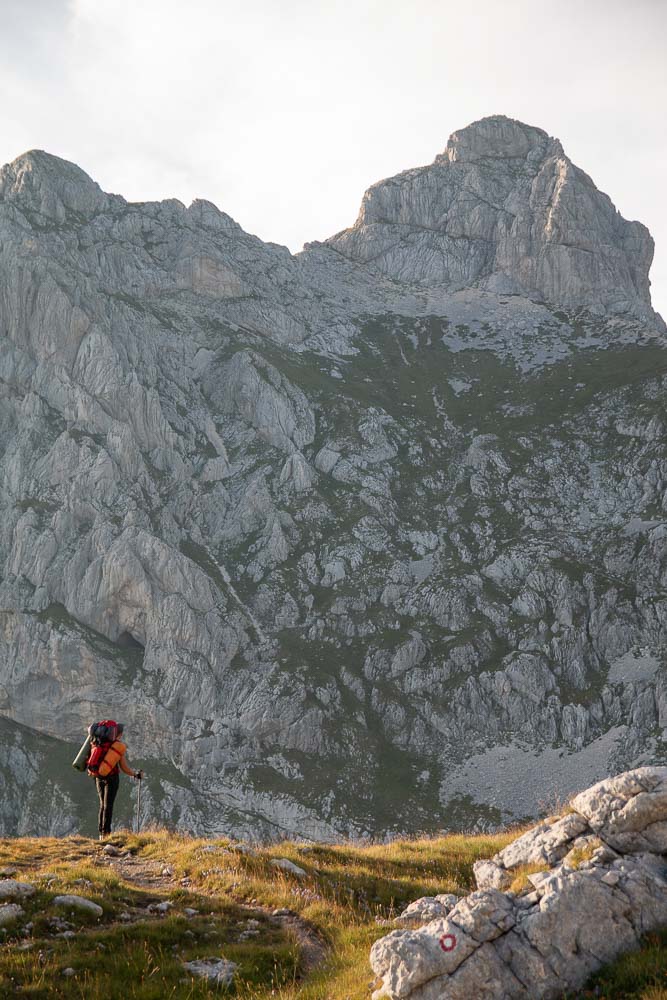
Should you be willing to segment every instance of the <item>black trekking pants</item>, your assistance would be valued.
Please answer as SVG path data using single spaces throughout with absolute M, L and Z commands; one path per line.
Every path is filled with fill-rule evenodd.
M 118 773 L 105 778 L 96 777 L 96 786 L 99 799 L 99 812 L 98 825 L 99 833 L 103 835 L 108 835 L 111 831 L 112 815 L 114 802 L 118 791 L 120 778 Z

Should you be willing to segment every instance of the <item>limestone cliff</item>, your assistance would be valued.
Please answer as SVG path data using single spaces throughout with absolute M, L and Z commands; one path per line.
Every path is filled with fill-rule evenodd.
M 640 223 L 627 223 L 543 131 L 495 117 L 456 133 L 434 165 L 372 187 L 355 228 L 297 254 L 252 236 L 207 201 L 133 204 L 104 192 L 77 167 L 42 152 L 27 153 L 0 171 L 0 710 L 0 771 L 15 804 L 0 813 L 0 829 L 25 832 L 43 822 L 34 804 L 20 817 L 15 806 L 36 784 L 20 764 L 43 733 L 76 747 L 90 719 L 111 716 L 125 721 L 133 755 L 146 764 L 149 815 L 180 826 L 248 835 L 366 833 L 492 823 L 533 812 L 546 786 L 561 794 L 634 763 L 664 760 L 667 701 L 665 682 L 665 342 L 647 292 L 652 241 Z
M 650 301 L 648 274 L 653 254 L 653 241 L 643 224 L 622 219 L 607 196 L 598 190 L 591 179 L 565 156 L 560 142 L 539 129 L 502 117 L 488 117 L 452 135 L 443 153 L 428 167 L 410 170 L 375 185 L 366 192 L 356 225 L 328 241 L 343 254 L 400 280 L 429 286 L 442 283 L 451 288 L 477 287 L 503 293 L 523 294 L 565 307 L 583 306 L 611 313 L 628 313 L 649 321 L 654 319 Z

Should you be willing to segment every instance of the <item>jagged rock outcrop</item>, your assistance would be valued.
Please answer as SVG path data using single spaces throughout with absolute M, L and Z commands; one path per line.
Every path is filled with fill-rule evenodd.
M 567 158 L 559 141 L 548 136 L 544 131 L 504 117 L 489 117 L 452 135 L 444 152 L 428 167 L 410 170 L 372 186 L 365 194 L 356 224 L 328 242 L 343 254 L 402 281 L 459 288 L 474 286 L 502 293 L 535 295 L 555 305 L 596 307 L 604 311 L 630 313 L 642 319 L 652 320 L 648 275 L 654 244 L 645 226 L 622 219 L 607 196 L 598 190 L 590 178 Z
M 447 827 L 484 828 L 535 812 L 545 793 L 566 796 L 613 771 L 665 758 L 666 498 L 665 340 L 647 297 L 650 241 L 640 224 L 625 223 L 544 132 L 494 118 L 457 133 L 436 165 L 373 188 L 356 228 L 296 255 L 251 236 L 207 201 L 132 204 L 104 192 L 78 168 L 40 151 L 26 154 L 0 171 L 0 769 L 3 779 L 2 833 L 70 832 L 95 813 L 90 786 L 65 769 L 92 718 L 124 720 L 133 760 L 145 765 L 144 817 L 200 831 L 326 837 Z M 558 195 L 548 187 L 561 160 L 565 174 Z M 588 234 L 590 253 L 580 254 L 580 227 Z
M 667 768 L 645 767 L 603 781 L 574 798 L 569 815 L 540 825 L 509 845 L 495 860 L 510 867 L 544 862 L 546 871 L 528 874 L 529 888 L 507 893 L 487 885 L 485 862 L 476 870 L 484 875 L 481 888 L 457 903 L 444 918 L 431 919 L 426 907 L 426 922 L 419 930 L 395 931 L 373 944 L 370 965 L 383 982 L 373 998 L 424 1000 L 460 1000 L 471 997 L 492 1000 L 555 1000 L 569 990 L 581 988 L 592 973 L 621 954 L 638 946 L 641 936 L 667 923 Z M 418 911 L 419 900 L 411 906 Z
M 667 768 L 640 768 L 603 781 L 572 798 L 570 812 L 560 818 L 551 819 L 539 824 L 520 837 L 489 861 L 479 861 L 474 867 L 478 888 L 507 888 L 512 880 L 514 870 L 522 865 L 544 864 L 550 867 L 565 858 L 572 849 L 583 849 L 597 839 L 616 851 L 639 854 L 646 851 L 667 855 Z

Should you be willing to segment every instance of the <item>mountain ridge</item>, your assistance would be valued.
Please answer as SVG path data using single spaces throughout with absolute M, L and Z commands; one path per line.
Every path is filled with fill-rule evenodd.
M 429 259 L 440 254 L 435 266 L 427 260 L 421 268 L 406 271 L 406 264 L 385 259 L 380 269 L 383 275 L 419 283 L 427 280 L 448 282 L 453 287 L 470 287 L 471 283 L 502 294 L 523 294 L 555 305 L 592 307 L 630 314 L 664 328 L 662 318 L 651 309 L 648 275 L 653 255 L 653 240 L 643 223 L 625 221 L 606 194 L 598 191 L 590 177 L 565 156 L 562 145 L 543 130 L 500 115 L 487 117 L 451 134 L 446 147 L 430 165 L 410 169 L 372 185 L 364 195 L 356 223 L 322 242 L 307 243 L 294 259 L 321 247 L 332 247 L 358 263 L 369 263 L 369 252 L 375 265 L 394 250 L 393 233 L 389 244 L 366 231 L 376 225 L 402 225 L 444 234 L 442 246 L 428 248 Z M 518 191 L 503 191 L 505 205 L 485 199 L 480 176 L 464 182 L 465 204 L 457 206 L 450 190 L 443 192 L 435 183 L 434 198 L 444 202 L 437 217 L 432 217 L 433 203 L 408 198 L 408 205 L 392 204 L 392 193 L 426 177 L 431 190 L 433 173 L 447 173 L 447 168 L 474 165 L 480 168 L 507 160 L 532 173 L 532 181 L 553 190 L 535 192 L 537 203 L 534 215 L 546 212 L 543 238 L 525 232 L 495 234 L 496 242 L 509 244 L 498 252 L 494 270 L 488 270 L 489 260 L 463 262 L 451 275 L 446 242 L 458 239 L 492 241 L 490 236 L 499 226 L 490 219 L 476 219 L 467 227 L 460 211 L 474 217 L 484 204 L 503 216 L 513 215 L 507 205 L 516 203 Z M 39 196 L 39 212 L 62 222 L 67 209 L 85 214 L 112 207 L 121 196 L 105 194 L 79 166 L 41 150 L 28 150 L 0 171 L 0 197 L 19 202 Z M 603 255 L 597 273 L 591 277 L 589 268 L 569 260 L 548 265 L 547 270 L 568 268 L 562 284 L 576 290 L 565 295 L 552 274 L 535 274 L 526 262 L 553 251 Z M 184 211 L 198 214 L 200 221 L 248 236 L 233 219 L 208 200 L 196 199 Z M 570 206 L 561 207 L 561 202 L 571 198 L 581 214 L 581 201 L 587 190 L 594 202 L 585 213 L 581 230 L 572 227 Z M 604 254 L 605 244 L 584 230 L 601 222 L 605 223 L 603 235 L 610 245 L 619 240 L 615 255 Z M 610 271 L 597 298 L 587 300 L 585 292 L 595 292 L 605 269 Z M 128 202 L 124 205 L 183 205 L 175 199 L 159 202 Z M 528 229 L 537 227 L 536 218 L 529 221 Z M 378 211 L 388 213 L 386 218 L 375 218 Z M 619 286 L 624 294 L 610 297 Z M 412 257 L 418 252 L 414 245 L 409 248 Z M 566 242 L 574 237 L 579 243 Z
M 534 813 L 546 787 L 565 796 L 576 782 L 664 758 L 666 605 L 662 597 L 667 466 L 664 402 L 665 340 L 642 283 L 620 282 L 622 297 L 605 306 L 610 274 L 577 263 L 578 285 L 601 276 L 586 307 L 558 304 L 492 285 L 497 251 L 479 254 L 477 238 L 460 240 L 458 266 L 486 275 L 461 288 L 434 247 L 399 242 L 379 267 L 352 257 L 366 237 L 357 233 L 346 258 L 336 238 L 297 254 L 249 235 L 207 201 L 130 203 L 102 191 L 77 169 L 37 154 L 0 170 L 0 712 L 0 770 L 15 803 L 34 801 L 34 778 L 15 764 L 30 755 L 31 729 L 75 745 L 93 717 L 123 718 L 133 752 L 152 777 L 144 792 L 148 816 L 187 829 L 253 836 L 361 836 L 424 829 L 490 827 Z M 457 162 L 453 187 L 445 164 L 432 175 L 461 218 L 461 193 L 486 191 L 490 181 Z M 523 221 L 550 202 L 523 182 L 536 165 L 498 174 L 498 191 L 524 198 Z M 607 202 L 585 201 L 576 225 L 608 223 Z M 29 830 L 42 814 L 27 805 L 28 816 L 0 815 L 4 830 Z M 433 282 L 400 278 L 412 248 L 417 271 L 426 259 Z M 470 217 L 475 226 L 498 225 L 494 206 Z M 452 240 L 449 214 L 436 238 L 445 249 Z M 385 224 L 371 223 L 376 246 L 386 244 Z M 504 246 L 519 247 L 524 236 L 509 229 Z M 508 767 L 525 778 L 505 791 Z M 87 806 L 83 783 L 74 823 Z M 647 282 L 646 240 L 638 252 Z M 58 797 L 51 777 L 45 799 Z

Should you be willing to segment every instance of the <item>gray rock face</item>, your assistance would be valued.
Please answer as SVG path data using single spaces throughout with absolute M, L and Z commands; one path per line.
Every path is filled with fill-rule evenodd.
M 629 312 L 643 319 L 652 319 L 648 275 L 654 244 L 644 225 L 622 219 L 607 196 L 599 192 L 589 177 L 565 156 L 560 142 L 539 129 L 502 117 L 489 117 L 454 134 L 432 166 L 411 170 L 375 185 L 366 192 L 356 225 L 328 241 L 340 252 L 399 280 L 431 285 L 444 283 L 453 288 L 476 286 L 503 293 L 535 295 L 566 307 L 595 306 L 611 312 Z
M 483 829 L 536 812 L 545 795 L 564 796 L 625 767 L 665 760 L 666 527 L 665 342 L 646 296 L 650 241 L 638 224 L 626 223 L 568 160 L 560 195 L 545 193 L 562 155 L 559 145 L 534 128 L 494 118 L 457 133 L 436 165 L 373 188 L 356 228 L 297 256 L 249 235 L 207 202 L 133 204 L 104 192 L 78 168 L 41 152 L 25 154 L 0 172 L 0 833 L 93 832 L 96 798 L 89 782 L 68 767 L 91 720 L 110 717 L 125 721 L 131 761 L 146 766 L 141 820 L 241 837 L 372 835 L 450 827 Z M 117 822 L 128 823 L 134 804 L 125 792 L 117 803 Z M 589 235 L 586 267 L 579 259 L 577 227 Z M 394 227 L 395 265 L 385 240 Z M 501 270 L 515 294 L 498 290 Z M 429 258 L 423 240 L 443 246 Z
M 667 768 L 641 768 L 623 775 L 602 781 L 574 798 L 572 804 L 577 813 L 585 818 L 591 830 L 610 847 L 623 852 L 635 852 L 648 851 L 667 854 Z
M 373 996 L 419 1000 L 460 1000 L 476 997 L 498 1000 L 555 1000 L 567 991 L 581 988 L 592 973 L 624 952 L 635 948 L 643 935 L 667 922 L 667 858 L 664 850 L 631 850 L 657 824 L 667 822 L 667 801 L 663 798 L 667 768 L 642 768 L 600 783 L 574 799 L 574 812 L 566 817 L 571 842 L 576 842 L 578 829 L 592 831 L 594 825 L 601 840 L 613 833 L 608 810 L 615 792 L 631 809 L 634 844 L 628 843 L 629 851 L 598 850 L 588 862 L 568 864 L 568 860 L 544 865 L 548 870 L 530 878 L 535 888 L 518 893 L 503 893 L 492 887 L 482 888 L 459 902 L 444 919 L 438 918 L 415 931 L 395 931 L 373 944 L 370 965 L 383 983 Z M 544 851 L 547 840 L 543 823 L 500 852 L 506 862 L 523 865 Z M 565 836 L 564 820 L 550 823 L 551 844 Z M 628 812 L 620 825 L 630 823 Z M 416 911 L 423 900 L 411 904 Z M 578 813 L 579 804 L 587 811 Z M 500 855 L 492 861 L 497 867 Z
M 393 922 L 403 927 L 417 927 L 426 924 L 439 917 L 444 917 L 457 905 L 459 898 L 452 893 L 438 895 L 434 897 L 423 897 L 409 904 Z
M 553 818 L 538 824 L 501 851 L 493 859 L 476 862 L 474 868 L 478 888 L 507 888 L 512 880 L 512 871 L 523 865 L 543 864 L 548 868 L 567 857 L 572 849 L 602 843 L 612 850 L 638 854 L 647 851 L 667 855 L 667 767 L 642 767 L 600 782 L 572 799 L 572 811 L 561 818 Z

